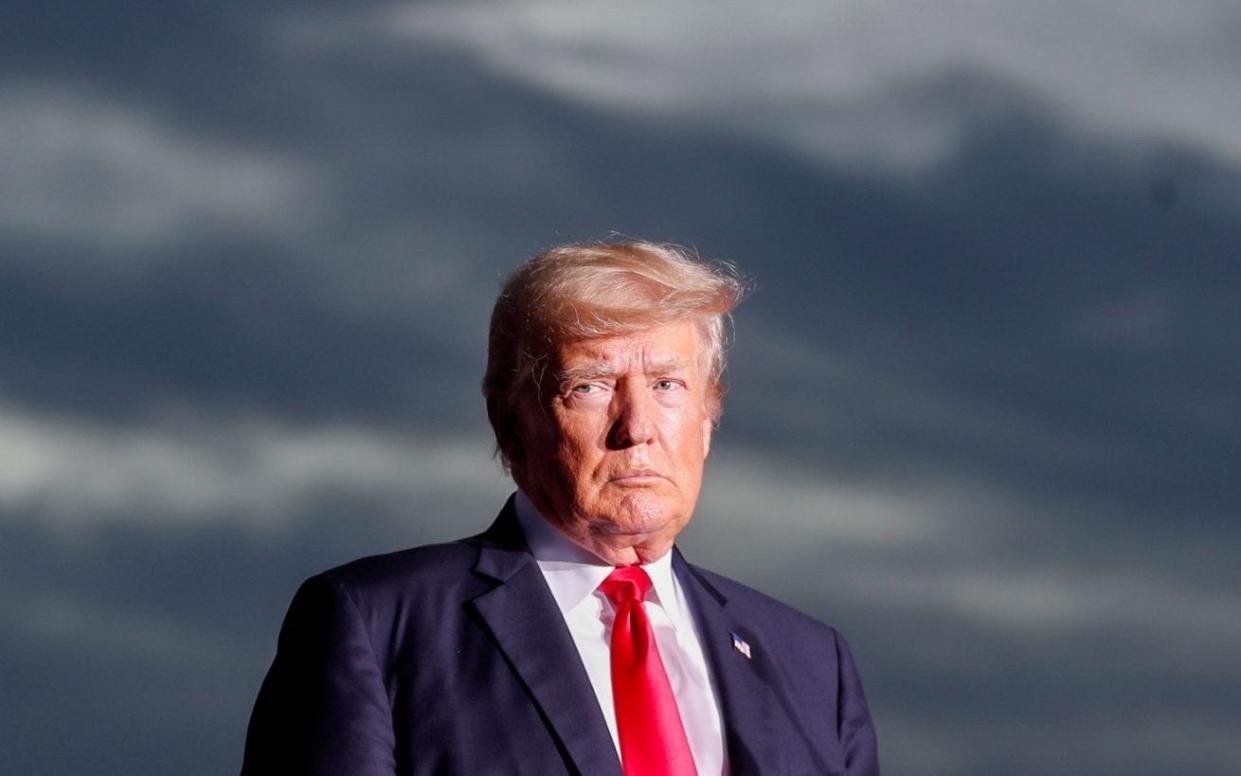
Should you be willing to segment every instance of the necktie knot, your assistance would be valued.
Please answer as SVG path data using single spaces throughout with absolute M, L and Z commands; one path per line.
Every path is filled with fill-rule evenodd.
M 600 584 L 599 589 L 617 608 L 624 602 L 635 600 L 639 602 L 644 601 L 652 586 L 649 576 L 639 565 L 617 568 Z

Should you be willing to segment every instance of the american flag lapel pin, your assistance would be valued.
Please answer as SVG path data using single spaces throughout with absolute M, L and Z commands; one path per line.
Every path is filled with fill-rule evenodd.
M 751 648 L 748 642 L 746 642 L 738 633 L 732 633 L 731 635 L 733 648 L 747 659 L 747 660 L 752 658 Z

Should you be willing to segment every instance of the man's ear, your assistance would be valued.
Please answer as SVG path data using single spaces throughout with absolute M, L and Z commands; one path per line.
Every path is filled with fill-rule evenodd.
M 709 416 L 703 420 L 702 434 L 703 432 L 703 443 L 704 459 L 709 455 L 711 439 L 714 428 L 714 420 Z

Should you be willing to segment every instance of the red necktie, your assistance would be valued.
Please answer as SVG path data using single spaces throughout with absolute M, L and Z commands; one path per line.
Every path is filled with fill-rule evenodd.
M 622 760 L 625 776 L 679 776 L 696 774 L 695 765 L 673 692 L 658 651 L 653 631 L 642 603 L 652 584 L 646 572 L 638 566 L 616 568 L 599 587 L 616 608 L 611 640 L 611 674 Z

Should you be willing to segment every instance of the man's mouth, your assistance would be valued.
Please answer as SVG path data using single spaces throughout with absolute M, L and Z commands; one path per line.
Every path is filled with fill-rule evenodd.
M 656 481 L 666 479 L 653 469 L 635 468 L 623 470 L 612 475 L 609 479 L 610 483 L 625 486 L 638 486 L 650 484 Z

